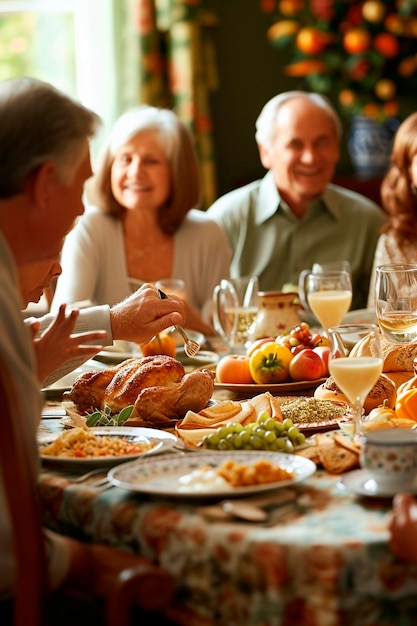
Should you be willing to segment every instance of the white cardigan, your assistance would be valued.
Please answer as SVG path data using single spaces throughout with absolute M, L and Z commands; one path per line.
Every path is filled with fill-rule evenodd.
M 63 272 L 58 281 L 52 304 L 51 311 L 56 313 L 61 302 L 69 304 L 86 300 L 96 304 L 108 304 L 112 306 L 131 294 L 125 256 L 122 221 L 91 207 L 79 220 L 76 225 L 66 238 L 61 257 Z M 174 258 L 172 276 L 185 280 L 188 302 L 198 310 L 207 322 L 210 318 L 213 289 L 220 280 L 229 276 L 231 253 L 228 241 L 221 227 L 204 212 L 194 209 L 188 213 L 174 236 Z

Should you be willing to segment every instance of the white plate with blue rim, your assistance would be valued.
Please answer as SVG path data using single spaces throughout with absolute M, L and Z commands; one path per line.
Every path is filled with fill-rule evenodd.
M 129 490 L 156 495 L 177 498 L 225 497 L 236 496 L 272 490 L 295 484 L 306 479 L 316 471 L 316 464 L 308 459 L 298 455 L 268 452 L 223 452 L 212 451 L 159 458 L 150 458 L 121 465 L 109 471 L 108 478 L 113 485 Z M 229 458 L 239 464 L 250 465 L 259 460 L 264 460 L 290 472 L 292 477 L 273 482 L 237 487 L 233 487 L 225 480 L 218 481 L 217 469 Z M 209 472 L 209 478 L 205 479 L 200 473 Z M 197 480 L 193 481 L 193 475 Z
M 152 444 L 152 447 L 143 451 L 119 456 L 110 455 L 78 457 L 66 456 L 54 456 L 41 454 L 43 448 L 57 439 L 61 433 L 39 433 L 38 438 L 39 454 L 43 462 L 50 464 L 77 467 L 89 465 L 94 467 L 115 465 L 120 463 L 124 463 L 138 457 L 145 459 L 150 456 L 164 452 L 175 447 L 182 448 L 182 442 L 173 434 L 162 430 L 144 427 L 131 427 L 118 426 L 114 427 L 94 427 L 89 429 L 93 434 L 99 437 L 122 438 L 128 442 L 137 443 Z

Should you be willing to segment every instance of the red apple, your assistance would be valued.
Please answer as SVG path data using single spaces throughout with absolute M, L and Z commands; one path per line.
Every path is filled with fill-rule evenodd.
M 315 352 L 319 355 L 322 360 L 323 364 L 323 372 L 322 376 L 329 376 L 328 362 L 329 360 L 330 348 L 331 347 L 322 345 L 323 346 L 317 346 L 312 350 Z
M 323 375 L 323 363 L 321 357 L 312 349 L 307 348 L 295 354 L 289 365 L 289 372 L 290 376 L 293 381 L 306 381 L 320 379 Z
M 273 342 L 275 342 L 275 339 L 270 337 L 264 337 L 266 338 L 261 338 L 256 340 L 250 344 L 248 348 L 247 347 L 246 355 L 250 357 L 255 351 L 256 350 L 266 343 Z
M 216 368 L 216 380 L 221 383 L 246 384 L 250 384 L 254 382 L 251 375 L 249 367 L 249 357 L 246 355 L 229 354 L 221 358 L 218 362 Z

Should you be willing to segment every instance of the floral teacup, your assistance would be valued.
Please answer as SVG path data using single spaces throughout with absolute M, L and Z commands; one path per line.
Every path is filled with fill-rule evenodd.
M 362 441 L 362 447 L 360 457 L 360 464 L 375 481 L 378 486 L 383 489 L 407 491 L 417 476 L 417 430 L 395 429 L 390 429 L 383 429 L 367 432 Z

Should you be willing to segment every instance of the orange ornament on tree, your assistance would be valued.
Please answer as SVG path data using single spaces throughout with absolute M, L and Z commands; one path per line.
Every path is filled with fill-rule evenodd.
M 329 33 L 325 33 L 313 27 L 305 27 L 298 32 L 295 43 L 298 49 L 305 54 L 314 55 L 318 54 L 323 51 L 328 44 L 333 40 L 333 36 Z
M 286 66 L 284 69 L 284 73 L 289 76 L 303 76 L 307 75 L 311 73 L 324 73 L 328 71 L 327 65 L 321 61 L 316 59 L 304 59 L 306 60 L 299 61 Z
M 375 103 L 371 102 L 366 104 L 363 107 L 363 113 L 367 116 L 373 118 L 377 117 L 379 113 L 379 106 Z
M 371 42 L 371 36 L 367 30 L 360 28 L 353 28 L 346 32 L 343 38 L 343 45 L 346 51 L 351 54 L 360 54 L 366 52 L 370 48 Z
M 393 98 L 396 92 L 396 85 L 392 80 L 388 79 L 381 79 L 376 83 L 375 88 L 375 92 L 378 97 L 382 100 L 389 100 Z
M 352 105 L 355 102 L 356 98 L 355 93 L 350 89 L 345 89 L 340 92 L 339 96 L 339 100 L 342 105 L 348 107 Z
M 297 14 L 304 9 L 304 4 L 305 4 L 304 0 L 281 0 L 278 5 L 278 7 L 281 13 L 286 16 L 292 16 Z
M 383 111 L 386 117 L 390 118 L 394 118 L 398 115 L 399 111 L 399 105 L 398 100 L 390 100 L 390 101 L 383 104 Z
M 383 32 L 385 33 L 380 33 L 375 36 L 373 44 L 375 49 L 383 56 L 386 58 L 394 58 L 398 55 L 399 51 L 399 43 L 397 38 L 393 35 L 389 33 Z

